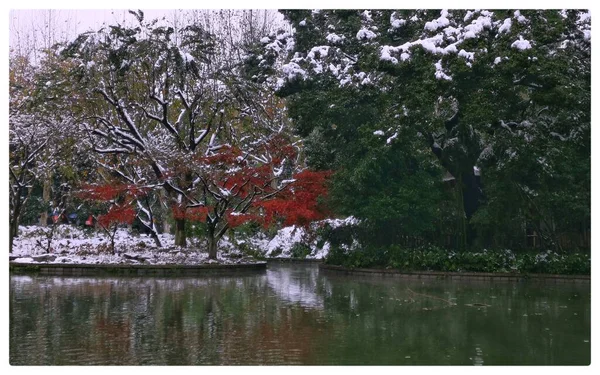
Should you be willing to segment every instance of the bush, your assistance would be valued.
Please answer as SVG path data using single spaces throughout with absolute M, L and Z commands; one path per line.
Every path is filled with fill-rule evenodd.
M 533 254 L 529 253 L 517 254 L 509 250 L 484 250 L 480 252 L 456 252 L 434 246 L 431 246 L 409 249 L 394 245 L 386 247 L 376 247 L 372 246 L 360 247 L 352 250 L 345 245 L 333 246 L 325 262 L 351 268 L 391 268 L 406 271 L 478 272 L 496 272 L 503 273 L 512 272 L 525 274 L 530 273 L 565 274 L 590 274 L 591 264 L 589 255 L 580 253 L 568 254 L 560 254 L 550 251 Z
M 312 252 L 309 246 L 301 242 L 296 242 L 298 243 L 294 243 L 294 244 L 290 250 L 291 256 L 293 258 L 303 259 Z

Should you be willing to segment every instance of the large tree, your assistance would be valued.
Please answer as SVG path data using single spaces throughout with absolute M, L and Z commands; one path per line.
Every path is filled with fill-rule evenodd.
M 83 34 L 61 51 L 64 59 L 75 66 L 70 75 L 83 104 L 82 122 L 95 152 L 103 156 L 99 162 L 107 172 L 127 183 L 153 190 L 164 190 L 166 197 L 164 204 L 172 210 L 175 221 L 175 245 L 186 246 L 186 220 L 199 216 L 206 222 L 209 256 L 216 259 L 218 242 L 233 222 L 240 223 L 239 217 L 261 202 L 273 199 L 295 182 L 295 176 L 302 168 L 298 146 L 287 130 L 282 103 L 268 95 L 268 82 L 260 83 L 245 74 L 246 58 L 233 61 L 222 57 L 232 55 L 230 50 L 223 51 L 223 43 L 199 23 L 177 26 L 144 21 L 143 12 L 136 12 L 137 21 L 134 26 L 113 25 L 94 33 Z M 138 204 L 139 209 L 151 216 L 150 205 Z
M 500 179 L 516 179 L 515 194 L 501 196 L 503 204 L 514 202 L 520 207 L 531 206 L 536 213 L 531 219 L 538 221 L 544 218 L 562 219 L 559 214 L 532 202 L 535 187 L 544 186 L 545 198 L 552 196 L 565 208 L 574 203 L 557 197 L 569 194 L 568 180 L 580 181 L 577 207 L 587 207 L 589 217 L 589 175 L 585 167 L 573 170 L 572 166 L 589 160 L 590 90 L 590 17 L 587 11 L 519 10 L 384 10 L 364 11 L 350 10 L 304 11 L 283 11 L 295 30 L 294 35 L 275 35 L 265 43 L 265 51 L 288 52 L 287 62 L 281 69 L 279 94 L 290 97 L 290 111 L 301 134 L 308 135 L 318 127 L 325 142 L 333 150 L 343 154 L 348 148 L 331 134 L 343 133 L 355 138 L 378 138 L 384 147 L 407 137 L 418 141 L 422 145 L 411 149 L 399 148 L 400 153 L 427 149 L 445 171 L 458 182 L 468 241 L 474 238 L 474 215 L 479 212 L 486 197 L 491 200 L 501 197 L 484 195 L 483 180 L 490 193 L 499 187 Z M 521 180 L 525 166 L 506 168 L 516 158 L 524 161 L 537 172 L 536 177 Z M 357 124 L 372 123 L 383 117 L 380 127 L 369 132 L 358 132 Z M 563 178 L 564 183 L 554 185 L 550 182 L 562 171 L 570 170 L 579 174 Z M 333 132 L 326 122 L 337 118 Z M 381 104 L 364 107 L 368 101 Z
M 55 190 L 55 208 L 63 210 L 70 185 L 76 179 L 74 169 L 87 161 L 78 153 L 77 142 L 73 141 L 79 136 L 75 130 L 72 113 L 64 111 L 55 105 L 57 88 L 48 79 L 48 66 L 52 65 L 53 55 L 52 50 L 47 50 L 39 64 L 35 64 L 26 56 L 11 54 L 10 61 L 9 90 L 9 139 L 10 163 L 9 167 L 10 199 L 10 243 L 9 247 L 11 252 L 14 237 L 18 235 L 18 226 L 25 213 L 30 209 L 41 208 L 44 212 L 34 212 L 35 217 L 40 214 L 44 220 L 51 194 L 52 175 L 60 175 L 60 187 Z M 45 204 L 29 205 L 32 200 L 34 189 L 42 185 L 47 193 Z

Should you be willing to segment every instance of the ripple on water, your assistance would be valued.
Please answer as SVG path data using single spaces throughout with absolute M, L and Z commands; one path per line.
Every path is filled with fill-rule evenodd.
M 590 360 L 590 285 L 562 285 L 547 289 L 537 283 L 526 283 L 495 285 L 492 292 L 488 283 L 435 281 L 419 282 L 393 279 L 320 274 L 315 266 L 269 266 L 268 271 L 257 276 L 182 278 L 100 278 L 10 277 L 10 363 L 16 365 L 108 365 L 189 365 L 319 364 L 340 365 L 365 364 L 405 365 L 410 364 L 518 364 L 587 364 Z M 562 339 L 550 341 L 548 327 L 552 327 L 552 335 Z M 454 302 L 450 306 L 438 298 Z

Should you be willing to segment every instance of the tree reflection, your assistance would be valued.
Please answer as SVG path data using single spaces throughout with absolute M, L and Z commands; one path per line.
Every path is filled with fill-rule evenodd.
M 584 364 L 589 361 L 590 317 L 589 285 L 540 286 L 535 284 L 433 282 L 392 280 L 320 274 L 315 266 L 273 266 L 267 273 L 253 276 L 197 278 L 74 278 L 12 276 L 10 283 L 10 364 L 111 364 L 134 365 L 154 364 L 171 365 L 200 364 L 533 364 Z

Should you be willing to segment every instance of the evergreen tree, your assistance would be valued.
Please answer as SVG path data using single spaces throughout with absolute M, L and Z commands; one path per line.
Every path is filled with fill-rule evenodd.
M 407 159 L 426 150 L 435 159 L 437 166 L 457 182 L 464 235 L 468 243 L 474 244 L 477 227 L 483 235 L 480 245 L 499 243 L 503 234 L 511 232 L 523 234 L 525 221 L 534 223 L 545 234 L 549 245 L 558 245 L 558 232 L 572 229 L 589 217 L 589 139 L 590 113 L 590 12 L 574 10 L 495 10 L 377 10 L 373 11 L 339 10 L 317 11 L 294 10 L 283 12 L 296 32 L 285 38 L 272 37 L 265 45 L 266 50 L 289 51 L 281 72 L 279 94 L 289 97 L 290 113 L 300 134 L 309 138 L 316 154 L 308 156 L 308 160 L 327 160 L 346 171 L 365 169 L 356 160 L 374 156 L 368 152 L 357 152 L 357 144 L 370 144 L 370 139 L 379 139 L 379 147 L 394 148 Z M 519 219 L 512 221 L 521 228 L 492 228 L 497 221 L 509 222 L 505 215 L 507 206 L 513 208 Z M 399 204 L 395 208 L 397 217 L 407 216 L 414 209 Z M 372 189 L 374 178 L 360 180 L 354 176 L 349 181 Z M 380 174 L 390 173 L 383 158 L 377 165 Z M 330 159 L 319 154 L 328 150 L 336 154 Z M 344 194 L 351 201 L 353 193 L 347 189 Z M 510 189 L 503 188 L 507 181 L 511 181 Z M 427 186 L 427 180 L 423 180 L 419 188 Z M 337 176 L 351 176 L 349 171 Z

